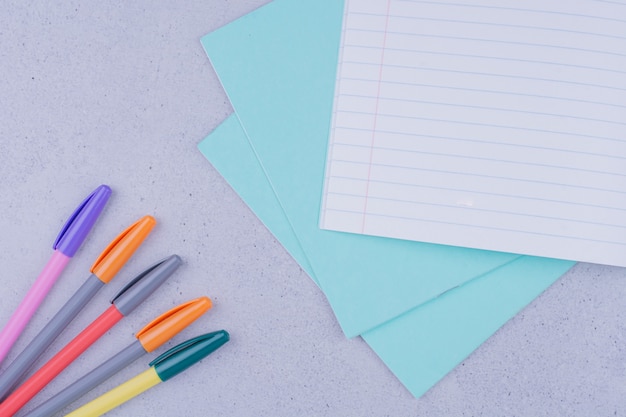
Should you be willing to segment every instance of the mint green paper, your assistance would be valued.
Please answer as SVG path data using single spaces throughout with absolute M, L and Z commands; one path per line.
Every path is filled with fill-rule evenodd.
M 384 324 L 362 334 L 365 340 L 413 395 L 419 397 L 450 371 L 508 320 L 545 289 L 571 266 L 572 262 L 524 256 L 489 273 L 447 293 Z M 198 146 L 200 150 L 311 277 L 317 279 L 259 163 L 237 118 L 234 114 L 225 121 Z
M 508 265 L 469 283 L 364 334 L 365 339 L 414 395 L 419 396 L 448 372 L 514 314 L 570 267 L 569 262 L 524 257 Z M 316 279 L 281 208 L 237 119 L 233 116 L 226 121 L 208 138 L 199 146 L 202 151 L 310 275 Z
M 343 2 L 332 0 L 277 0 L 204 37 L 202 43 L 244 126 L 254 150 L 291 225 L 346 335 L 352 337 L 383 323 L 451 289 L 516 259 L 518 255 L 326 231 L 318 229 L 318 215 L 323 183 L 328 131 L 331 116 Z

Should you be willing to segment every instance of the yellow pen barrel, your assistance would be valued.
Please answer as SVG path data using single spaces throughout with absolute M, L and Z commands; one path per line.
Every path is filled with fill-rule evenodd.
M 105 413 L 145 391 L 161 382 L 162 382 L 153 366 L 147 370 L 90 402 L 68 414 L 64 417 L 94 417 L 99 416 Z

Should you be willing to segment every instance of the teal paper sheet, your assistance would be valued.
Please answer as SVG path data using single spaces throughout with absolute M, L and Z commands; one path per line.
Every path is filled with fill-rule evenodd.
M 441 296 L 392 320 L 362 334 L 363 338 L 414 396 L 419 397 L 456 366 L 510 318 L 543 291 L 571 266 L 571 262 L 524 256 Z M 232 115 L 198 146 L 200 150 L 311 277 L 317 279 L 282 209 L 237 117 Z
M 318 217 L 323 183 L 328 132 L 332 108 L 343 2 L 332 0 L 276 0 L 271 3 L 204 37 L 202 43 L 246 131 L 251 144 L 294 231 L 308 259 L 320 286 L 325 293 L 346 335 L 350 338 L 388 321 L 474 278 L 515 260 L 518 255 L 319 230 Z

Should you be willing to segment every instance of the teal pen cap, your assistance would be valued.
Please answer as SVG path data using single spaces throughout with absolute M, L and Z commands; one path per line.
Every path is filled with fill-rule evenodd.
M 162 381 L 165 381 L 184 371 L 210 354 L 229 341 L 229 333 L 224 330 L 219 330 L 190 339 L 180 344 L 175 346 L 153 360 L 149 365 L 154 367 L 157 374 Z

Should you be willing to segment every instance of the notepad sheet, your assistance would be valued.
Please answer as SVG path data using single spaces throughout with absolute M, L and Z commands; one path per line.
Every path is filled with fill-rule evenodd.
M 346 2 L 320 224 L 325 229 L 606 264 L 626 266 L 626 26 L 626 1 L 459 1 L 454 3 L 404 0 L 350 0 Z

